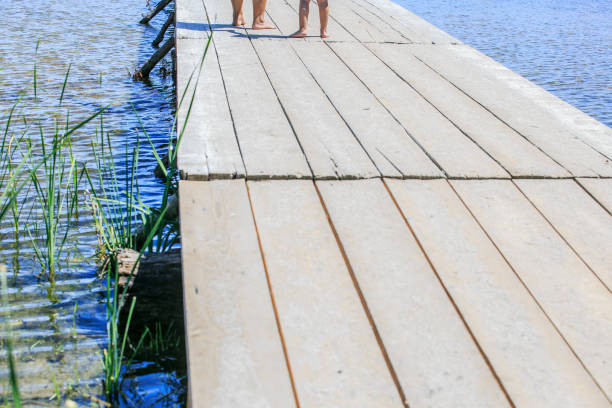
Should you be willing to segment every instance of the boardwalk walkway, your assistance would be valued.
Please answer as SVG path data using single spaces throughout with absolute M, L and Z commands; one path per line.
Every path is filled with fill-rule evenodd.
M 303 40 L 285 39 L 297 26 L 297 1 L 269 0 L 268 13 L 278 30 L 259 32 L 229 26 L 232 12 L 229 0 L 177 0 L 178 95 L 190 95 L 189 76 L 195 71 L 199 83 L 179 153 L 181 223 L 190 398 L 192 407 L 610 407 L 612 394 L 612 130 L 388 0 L 332 0 L 328 42 L 313 36 Z M 199 74 L 198 65 L 211 28 L 214 41 Z M 316 6 L 311 11 L 311 33 L 318 33 Z M 179 127 L 185 121 L 186 103 L 179 110 Z

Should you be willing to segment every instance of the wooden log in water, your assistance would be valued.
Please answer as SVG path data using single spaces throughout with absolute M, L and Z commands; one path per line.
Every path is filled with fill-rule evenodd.
M 148 61 L 143 64 L 142 68 L 134 73 L 133 78 L 135 80 L 140 80 L 149 77 L 150 72 L 152 71 L 159 61 L 163 59 L 166 54 L 175 46 L 175 39 L 172 35 L 151 57 Z
M 172 0 L 161 0 L 153 10 L 152 10 L 139 21 L 140 24 L 148 24 L 150 20 L 168 5 Z
M 164 23 L 157 36 L 152 43 L 153 47 L 157 48 L 162 41 L 163 41 L 165 34 L 167 30 L 174 20 L 175 18 L 175 12 L 173 11 L 168 17 L 165 23 Z

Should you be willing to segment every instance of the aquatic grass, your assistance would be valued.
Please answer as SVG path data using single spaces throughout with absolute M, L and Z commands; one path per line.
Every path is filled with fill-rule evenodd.
M 0 277 L 2 296 L 2 302 L 5 313 L 4 320 L 5 324 L 4 333 L 4 344 L 6 349 L 9 373 L 9 379 L 12 397 L 12 406 L 15 408 L 22 408 L 21 395 L 19 390 L 17 370 L 13 350 L 10 308 L 9 310 L 8 291 L 6 265 L 0 265 Z

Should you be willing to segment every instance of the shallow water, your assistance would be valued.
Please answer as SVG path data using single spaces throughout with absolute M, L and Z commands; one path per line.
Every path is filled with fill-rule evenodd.
M 394 1 L 462 41 L 484 53 L 609 126 L 612 126 L 612 1 L 607 0 L 399 0 Z
M 130 74 L 154 52 L 150 44 L 165 19 L 165 14 L 157 16 L 149 26 L 138 25 L 138 21 L 147 8 L 144 0 L 86 1 L 21 0 L 0 2 L 0 14 L 3 20 L 0 30 L 0 124 L 4 130 L 8 109 L 25 90 L 29 91 L 15 117 L 39 118 L 46 130 L 53 126 L 50 118 L 57 117 L 61 124 L 68 112 L 74 124 L 104 106 L 111 105 L 104 115 L 104 128 L 109 131 L 119 162 L 127 144 L 130 149 L 141 132 L 130 103 L 134 105 L 155 145 L 159 147 L 166 145 L 174 111 L 174 90 L 171 75 L 164 75 L 156 68 L 149 83 L 132 81 Z M 31 247 L 15 240 L 10 225 L 0 224 L 0 262 L 9 266 L 9 294 L 12 329 L 18 339 L 15 345 L 21 393 L 36 404 L 51 403 L 54 381 L 62 391 L 77 388 L 71 398 L 86 403 L 88 394 L 100 397 L 102 376 L 101 353 L 105 344 L 106 326 L 104 306 L 105 282 L 97 279 L 95 258 L 97 240 L 87 208 L 83 208 L 77 229 L 71 233 L 63 263 L 54 284 L 38 276 L 40 268 L 35 261 Z M 178 397 L 176 387 L 182 374 L 144 361 L 138 364 L 150 365 L 146 376 L 130 378 L 128 394 L 171 391 Z M 155 205 L 163 186 L 151 175 L 156 163 L 143 138 L 138 176 L 141 196 L 149 205 Z M 91 168 L 93 164 L 90 144 L 99 128 L 99 119 L 77 132 L 72 138 L 76 159 Z M 3 346 L 0 358 L 0 401 L 8 390 L 5 354 Z M 62 106 L 58 102 L 65 74 L 71 67 Z M 166 406 L 171 400 L 157 403 L 147 400 L 138 406 Z M 36 67 L 37 99 L 32 96 L 35 63 Z M 27 202 L 37 209 L 36 201 L 31 194 Z

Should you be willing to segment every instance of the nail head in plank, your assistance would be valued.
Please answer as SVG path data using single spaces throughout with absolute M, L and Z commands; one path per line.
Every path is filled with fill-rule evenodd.
M 319 407 L 328 406 L 399 407 L 403 406 L 341 254 L 339 250 L 312 181 L 264 181 L 248 183 L 264 254 L 300 404 L 305 407 Z
M 209 182 L 195 182 L 183 181 L 179 182 L 182 247 L 183 281 L 184 290 L 190 402 L 192 407 L 234 407 L 259 406 L 284 408 L 295 406 L 289 375 L 276 323 L 244 181 L 240 180 L 218 180 Z
M 492 365 L 513 402 L 517 406 L 559 407 L 563 406 L 582 407 L 608 406 L 609 403 L 567 345 L 461 202 L 445 180 L 387 180 L 388 186 L 462 314 L 464 318 Z
M 356 139 L 286 40 L 271 40 L 267 41 L 254 41 L 253 45 L 258 53 L 275 90 L 296 133 L 316 179 L 369 178 L 379 176 L 380 174 Z
M 420 148 L 359 80 L 324 43 L 293 42 L 292 45 L 329 98 L 370 156 L 379 171 L 386 177 L 405 177 L 426 178 L 441 177 L 442 173 Z
M 210 46 L 201 71 L 199 67 L 207 40 L 203 39 L 177 39 L 177 95 L 178 113 L 177 128 L 179 133 L 185 127 L 181 142 L 178 147 L 178 168 L 184 179 L 239 178 L 246 175 L 236 138 L 214 47 Z M 193 95 L 193 102 L 186 125 L 187 113 Z M 189 90 L 187 84 L 191 76 Z M 183 103 L 179 102 L 184 94 Z
M 406 397 L 408 406 L 492 407 L 509 405 L 502 392 L 470 336 L 380 180 L 361 180 L 357 181 L 329 181 L 317 182 L 325 203 L 371 314 Z
M 582 258 L 609 289 L 612 289 L 612 217 L 573 180 L 515 180 L 518 186 L 528 198 L 543 214 L 554 227 Z
M 570 177 L 569 173 L 526 139 L 496 117 L 433 70 L 417 59 L 409 52 L 411 46 L 398 46 L 390 44 L 368 44 L 367 46 L 396 73 L 412 86 L 442 113 L 501 164 L 513 177 Z
M 612 297 L 609 292 L 521 193 L 511 181 L 488 180 L 484 181 L 451 181 L 454 187 L 547 314 L 608 397 L 612 394 L 612 372 L 608 366 L 612 358 L 612 349 L 608 343 L 612 335 Z
M 340 43 L 330 43 L 331 47 L 344 62 L 365 84 L 388 110 L 442 168 L 450 178 L 510 178 L 509 174 L 493 160 L 476 144 L 467 137 L 463 133 L 366 48 L 362 44 Z

